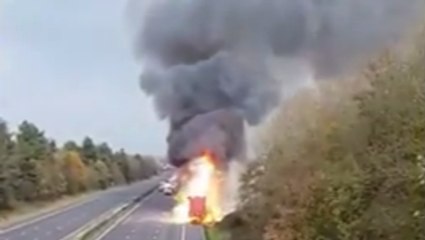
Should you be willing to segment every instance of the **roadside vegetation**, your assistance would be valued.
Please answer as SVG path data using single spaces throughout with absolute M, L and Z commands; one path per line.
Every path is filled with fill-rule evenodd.
M 70 141 L 59 147 L 54 140 L 47 138 L 44 133 L 32 123 L 25 121 L 18 128 L 17 132 L 11 132 L 6 123 L 0 119 L 0 219 L 18 208 L 22 205 L 53 201 L 63 197 L 75 195 L 94 190 L 101 190 L 113 186 L 124 184 L 129 184 L 135 181 L 148 178 L 156 173 L 158 167 L 152 157 L 127 154 L 124 150 L 114 151 L 105 143 L 95 144 L 91 138 L 87 137 L 80 144 Z
M 314 88 L 301 91 L 279 110 L 264 135 L 264 159 L 254 163 L 242 178 L 241 203 L 237 211 L 226 218 L 219 227 L 229 234 L 229 240 L 305 240 L 322 239 L 345 240 L 425 240 L 425 37 L 421 37 L 410 53 L 385 53 L 355 79 L 320 83 Z

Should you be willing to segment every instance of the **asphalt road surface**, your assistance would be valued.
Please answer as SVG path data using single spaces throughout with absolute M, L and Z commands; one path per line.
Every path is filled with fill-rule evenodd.
M 147 191 L 158 183 L 159 177 L 141 182 L 135 183 L 129 186 L 119 187 L 99 193 L 93 197 L 80 203 L 53 213 L 40 216 L 15 225 L 6 229 L 0 230 L 0 240 L 61 240 L 66 238 L 89 222 L 93 219 L 122 204 Z
M 204 240 L 204 237 L 202 228 L 198 226 L 186 224 L 175 224 L 170 222 L 170 211 L 173 205 L 172 199 L 156 191 L 145 199 L 137 206 L 121 221 L 107 230 L 104 234 L 96 240 Z

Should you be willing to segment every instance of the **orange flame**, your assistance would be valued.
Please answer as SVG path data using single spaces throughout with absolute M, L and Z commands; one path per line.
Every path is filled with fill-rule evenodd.
M 179 223 L 189 223 L 212 224 L 221 220 L 222 216 L 219 199 L 219 194 L 221 182 L 220 173 L 218 169 L 217 162 L 210 153 L 207 152 L 199 157 L 192 160 L 187 167 L 188 177 L 186 181 L 182 183 L 182 185 L 176 196 L 177 203 L 173 210 L 173 221 Z M 190 214 L 192 211 L 193 206 L 191 205 L 190 198 L 204 199 L 204 204 L 202 216 L 195 216 Z

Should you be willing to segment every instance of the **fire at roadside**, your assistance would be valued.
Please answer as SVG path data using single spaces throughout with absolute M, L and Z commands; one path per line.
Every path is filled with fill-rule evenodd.
M 212 225 L 220 221 L 224 215 L 222 199 L 224 179 L 219 160 L 213 156 L 210 152 L 206 152 L 191 160 L 184 166 L 180 168 L 176 174 L 175 179 L 177 185 L 174 197 L 176 203 L 172 211 L 171 221 L 179 224 L 187 223 L 203 225 Z

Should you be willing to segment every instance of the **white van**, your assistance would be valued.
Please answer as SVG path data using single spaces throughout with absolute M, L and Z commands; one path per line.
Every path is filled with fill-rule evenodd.
M 176 190 L 176 186 L 170 181 L 164 181 L 160 183 L 159 190 L 163 193 L 168 196 L 173 195 L 175 194 Z

